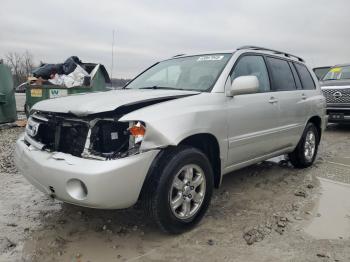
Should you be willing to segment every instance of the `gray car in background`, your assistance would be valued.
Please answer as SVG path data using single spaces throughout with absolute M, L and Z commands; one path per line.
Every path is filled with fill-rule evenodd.
M 15 159 L 18 169 L 37 188 L 55 198 L 77 205 L 95 208 L 119 209 L 130 207 L 140 200 L 145 210 L 162 229 L 171 233 L 179 233 L 191 228 L 200 221 L 208 208 L 214 187 L 219 187 L 223 176 L 235 170 L 287 153 L 291 162 L 297 168 L 309 167 L 314 162 L 323 130 L 326 124 L 325 108 L 326 104 L 315 75 L 305 64 L 303 59 L 287 53 L 254 46 L 244 46 L 236 50 L 185 55 L 181 55 L 156 63 L 127 84 L 122 90 L 78 95 L 42 101 L 34 105 L 30 113 L 25 134 L 17 141 Z
M 323 78 L 327 73 L 331 67 L 329 66 L 322 66 L 324 67 L 319 67 L 313 68 L 313 70 L 316 76 L 319 80 L 322 80 Z
M 346 122 L 350 123 L 350 64 L 346 64 L 342 65 L 337 65 L 329 69 L 329 71 L 325 75 L 320 82 L 320 85 L 326 99 L 327 105 L 327 113 L 329 117 L 329 122 L 342 123 Z

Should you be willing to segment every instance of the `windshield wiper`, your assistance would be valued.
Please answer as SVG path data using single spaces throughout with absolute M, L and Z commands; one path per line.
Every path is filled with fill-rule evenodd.
M 137 88 L 134 89 L 154 89 L 157 90 L 155 89 L 162 90 L 176 90 L 189 91 L 204 92 L 201 90 L 191 89 L 185 88 L 169 87 L 158 86 L 154 85 L 155 86 L 148 86 Z M 128 87 L 124 88 L 125 89 L 132 89 L 134 88 L 126 88 Z
M 138 88 L 141 89 L 174 89 L 169 87 L 164 87 L 155 85 L 154 86 L 144 87 Z
M 156 89 L 171 90 L 183 90 L 185 89 L 178 88 L 166 87 L 158 86 L 154 85 L 156 86 L 144 87 L 138 88 L 141 89 Z

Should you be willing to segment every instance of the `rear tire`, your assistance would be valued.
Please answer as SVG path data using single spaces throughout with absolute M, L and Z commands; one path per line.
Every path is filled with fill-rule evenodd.
M 320 137 L 318 131 L 316 127 L 313 123 L 309 122 L 306 126 L 306 127 L 300 140 L 297 146 L 293 152 L 289 154 L 289 159 L 293 166 L 297 168 L 304 168 L 308 167 L 312 165 L 315 159 L 317 154 Z
M 186 146 L 177 146 L 179 147 L 166 149 L 158 155 L 149 172 L 149 175 L 145 182 L 141 197 L 141 202 L 145 211 L 160 228 L 167 233 L 178 234 L 191 229 L 201 220 L 209 206 L 212 194 L 214 181 L 212 168 L 208 159 L 202 152 L 194 148 Z

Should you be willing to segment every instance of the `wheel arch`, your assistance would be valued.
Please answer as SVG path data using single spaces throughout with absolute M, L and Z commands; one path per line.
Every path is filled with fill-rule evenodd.
M 318 139 L 319 141 L 317 142 L 320 142 L 322 134 L 322 121 L 321 117 L 317 116 L 312 116 L 308 121 L 307 123 L 313 123 L 317 129 L 319 135 Z
M 197 134 L 190 135 L 184 138 L 179 142 L 175 145 L 169 145 L 161 150 L 159 152 L 153 161 L 148 171 L 143 183 L 138 199 L 141 200 L 145 193 L 145 186 L 149 183 L 156 185 L 157 181 L 152 181 L 153 177 L 152 176 L 153 170 L 157 168 L 160 160 L 163 156 L 167 148 L 181 146 L 188 146 L 193 147 L 199 150 L 207 156 L 213 169 L 214 179 L 214 187 L 217 188 L 221 185 L 221 168 L 220 147 L 217 138 L 213 134 L 207 133 L 199 133 Z
M 214 185 L 217 189 L 220 185 L 221 181 L 221 166 L 220 151 L 220 147 L 217 138 L 213 135 L 209 133 L 201 133 L 199 134 L 195 134 L 187 137 L 178 143 L 178 145 L 184 145 L 193 147 L 199 150 L 207 156 L 213 169 L 214 179 Z

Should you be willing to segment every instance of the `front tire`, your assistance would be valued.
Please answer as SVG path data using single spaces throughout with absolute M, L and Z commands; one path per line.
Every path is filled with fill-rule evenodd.
M 24 111 L 27 118 L 29 117 L 29 114 L 30 110 L 29 106 L 25 103 L 24 107 Z
M 185 146 L 178 146 L 180 147 L 166 149 L 158 156 L 151 168 L 149 176 L 145 182 L 142 194 L 142 202 L 145 210 L 148 214 L 158 225 L 162 230 L 169 233 L 178 234 L 189 230 L 193 227 L 201 220 L 209 206 L 213 189 L 213 171 L 208 159 L 202 152 L 194 148 Z
M 312 165 L 316 157 L 318 149 L 320 135 L 316 127 L 313 123 L 309 122 L 306 126 L 306 127 L 300 140 L 297 146 L 293 152 L 289 154 L 289 158 L 294 167 L 299 168 L 304 168 L 308 167 Z

